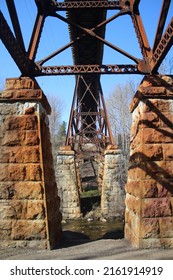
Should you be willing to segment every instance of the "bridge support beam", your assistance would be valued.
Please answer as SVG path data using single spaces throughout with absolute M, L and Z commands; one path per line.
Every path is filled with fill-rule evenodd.
M 124 178 L 123 164 L 123 160 L 121 150 L 114 147 L 114 145 L 111 149 L 109 145 L 105 152 L 104 168 L 103 175 L 102 187 L 101 204 L 101 210 L 102 214 L 104 217 L 109 219 L 114 218 L 124 218 L 124 214 L 125 206 L 124 202 L 125 196 L 124 187 L 123 176 Z
M 146 76 L 139 87 L 131 105 L 131 110 L 133 118 L 133 122 L 131 130 L 130 164 L 128 172 L 128 181 L 126 187 L 126 202 L 125 225 L 125 238 L 135 247 L 141 248 L 168 247 L 173 248 L 173 77 L 171 76 Z
M 61 209 L 62 215 L 64 220 L 69 219 L 76 219 L 81 217 L 80 202 L 78 182 L 78 176 L 75 161 L 75 153 L 71 148 L 70 146 L 62 146 L 59 151 L 58 154 L 57 158 L 56 175 L 56 179 L 58 187 L 58 191 L 61 201 Z
M 61 215 L 59 208 L 60 201 L 57 194 L 53 165 L 53 158 L 52 158 L 47 115 L 51 110 L 46 98 L 36 81 L 28 78 L 22 78 L 18 79 L 7 79 L 6 84 L 6 88 L 0 97 L 0 194 L 0 240 L 1 246 L 16 247 L 24 247 L 46 249 L 52 249 L 56 247 L 61 235 Z

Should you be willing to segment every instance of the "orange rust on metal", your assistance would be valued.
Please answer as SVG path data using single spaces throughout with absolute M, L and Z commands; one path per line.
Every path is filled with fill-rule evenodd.
M 35 0 L 37 12 L 35 22 L 29 44 L 28 50 L 25 50 L 24 41 L 22 31 L 15 6 L 15 0 L 11 1 L 7 0 L 7 7 L 9 11 L 15 36 L 1 12 L 0 13 L 0 38 L 19 68 L 23 76 L 33 77 L 57 75 L 76 75 L 76 86 L 71 111 L 66 141 L 66 145 L 70 145 L 74 148 L 76 143 L 80 151 L 82 146 L 93 143 L 98 147 L 105 147 L 113 141 L 100 82 L 100 76 L 104 74 L 157 74 L 159 66 L 170 49 L 173 43 L 172 20 L 166 29 L 165 24 L 170 6 L 170 0 L 163 0 L 163 2 L 156 32 L 153 48 L 150 46 L 140 12 L 140 2 L 145 0 L 121 0 L 117 1 L 97 0 L 76 1 L 66 0 L 62 3 L 55 0 Z M 123 18 L 124 15 L 129 16 L 132 21 L 134 29 L 132 32 L 136 33 L 143 58 L 135 57 L 131 54 L 115 45 L 105 39 L 106 30 L 106 26 L 113 21 L 120 17 Z M 39 46 L 41 39 L 41 35 L 44 30 L 43 26 L 48 17 L 56 18 L 58 26 L 58 21 L 62 21 L 67 24 L 70 36 L 70 41 L 58 49 L 37 61 L 36 60 L 36 53 L 39 52 Z M 131 60 L 133 64 L 103 64 L 103 51 L 105 45 Z M 71 46 L 74 65 L 44 65 L 52 58 L 59 55 Z M 111 10 L 115 13 L 109 18 L 107 14 L 107 10 Z M 66 11 L 66 16 L 62 15 L 61 11 Z M 164 29 L 166 34 L 162 34 Z M 114 33 L 118 32 L 118 28 Z

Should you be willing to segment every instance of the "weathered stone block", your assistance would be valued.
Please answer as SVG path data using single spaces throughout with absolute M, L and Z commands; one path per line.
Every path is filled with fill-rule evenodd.
M 36 147 L 18 146 L 20 147 L 9 146 L 11 147 L 2 147 L 0 157 L 0 163 L 35 163 L 40 162 L 40 151 L 38 146 Z
M 140 189 L 140 181 L 128 181 L 128 184 L 127 182 L 125 187 L 126 193 L 127 193 L 136 197 L 140 197 L 141 190 Z
M 6 218 L 6 220 L 10 219 L 14 219 L 16 218 L 16 214 L 15 209 L 11 208 L 11 205 L 6 201 L 0 201 L 0 220 L 5 220 Z
M 6 80 L 5 90 L 6 88 L 6 90 L 23 89 L 40 89 L 36 80 L 30 79 L 28 79 L 24 77 L 25 78 L 16 78 L 16 79 L 14 78 L 10 79 L 10 78 Z
M 43 239 L 45 240 L 16 240 L 4 239 L 2 240 L 1 241 L 1 247 L 6 248 L 22 248 L 35 249 L 42 250 L 49 249 L 49 246 L 47 240 Z
M 139 214 L 140 213 L 140 209 L 141 201 L 140 199 L 129 194 L 126 195 L 125 205 L 126 203 L 126 208 L 130 210 L 135 214 Z
M 0 173 L 0 181 L 22 181 L 26 180 L 26 166 L 18 164 L 1 164 Z
M 147 112 L 152 111 L 157 113 L 160 112 L 160 113 L 165 112 L 171 112 L 172 110 L 171 106 L 172 102 L 171 100 L 157 99 L 149 99 L 151 100 L 146 100 L 142 103 L 144 103 L 143 112 Z
M 125 214 L 125 216 L 126 222 L 131 229 L 133 231 L 137 234 L 135 235 L 139 235 L 140 229 L 140 220 L 138 215 L 137 215 L 132 211 L 128 209 L 127 210 Z
M 0 220 L 0 239 L 2 243 L 2 240 L 6 239 L 10 239 L 11 238 L 12 222 L 13 221 L 9 220 L 11 221 L 7 220 L 3 219 L 5 220 Z
M 144 238 L 158 238 L 160 237 L 159 232 L 160 234 L 159 227 L 159 219 L 151 218 L 146 218 L 141 220 L 141 224 L 139 225 L 140 229 L 140 233 L 139 237 L 143 239 Z
M 27 131 L 26 134 L 25 141 L 25 145 L 31 146 L 38 145 L 39 145 L 40 141 L 38 134 L 38 132 L 36 131 Z
M 128 174 L 128 178 L 131 180 L 135 181 L 135 180 L 137 181 L 145 179 L 146 177 L 150 178 L 151 177 L 146 170 L 146 169 L 145 164 L 141 164 L 141 168 L 138 166 L 129 167 Z M 144 168 L 145 170 L 143 170 Z
M 171 201 L 169 197 L 165 197 L 167 198 L 158 198 L 144 199 L 142 202 L 142 217 L 148 218 L 151 217 L 162 217 L 171 216 L 172 214 L 172 212 Z
M 25 109 L 24 114 L 27 115 L 31 115 L 35 113 L 36 110 L 37 109 L 33 106 L 30 107 Z
M 158 193 L 157 182 L 154 180 L 144 180 L 142 181 L 141 182 L 142 197 L 144 198 L 153 198 L 158 197 Z
M 172 172 L 172 162 L 156 161 L 144 161 L 137 164 L 135 163 L 130 165 L 128 172 L 129 179 L 134 180 L 141 180 L 152 179 L 163 180 L 167 178 L 171 178 L 173 177 Z
M 27 165 L 26 168 L 26 179 L 30 181 L 42 181 L 42 174 L 43 172 L 41 167 L 40 164 L 30 164 L 32 165 Z
M 151 128 L 155 127 L 156 128 L 160 126 L 160 119 L 157 113 L 153 112 L 149 111 L 151 112 L 143 113 L 141 116 L 138 123 L 138 126 L 140 126 L 140 128 Z
M 135 235 L 135 231 L 132 231 L 132 230 L 128 225 L 126 222 L 124 232 L 125 233 L 125 237 L 130 243 L 133 247 L 139 248 L 139 240 L 138 236 Z
M 14 130 L 18 129 L 25 130 L 33 130 L 37 129 L 38 125 L 38 123 L 37 116 L 28 116 L 24 115 L 22 116 L 10 116 L 7 118 L 6 119 L 4 124 L 5 130 Z
M 158 130 L 154 128 L 144 128 L 143 135 L 143 143 L 149 144 L 152 143 L 172 143 L 173 139 L 172 133 L 172 129 L 168 127 L 164 127 L 164 128 Z
M 173 161 L 173 143 L 169 144 L 163 144 L 163 150 L 164 160 L 167 161 Z
M 142 248 L 149 249 L 154 248 L 158 248 L 162 247 L 161 239 L 156 237 L 157 238 L 153 238 L 141 239 L 143 238 L 139 239 L 139 246 L 137 247 Z
M 163 183 L 163 185 L 162 185 L 158 183 L 157 185 L 158 193 L 158 197 L 172 197 L 173 195 L 173 179 L 172 181 L 168 179 L 169 180 L 165 180 Z
M 28 201 L 27 205 L 27 209 L 25 218 L 28 219 L 44 219 L 45 217 L 45 209 L 43 201 L 35 201 L 31 200 L 29 201 Z
M 143 158 L 142 156 L 141 160 L 146 161 L 158 161 L 163 160 L 163 149 L 161 144 L 147 144 L 142 146 L 142 152 Z
M 163 175 L 159 177 L 169 178 L 173 178 L 173 161 L 161 161 L 157 163 L 160 169 L 159 172 L 160 170 L 162 174 Z
M 130 137 L 131 149 L 135 149 L 139 147 L 140 147 L 141 143 L 142 143 L 141 141 L 143 138 L 143 130 L 141 129 L 139 129 L 137 135 L 135 131 L 133 135 L 132 133 Z
M 160 126 L 161 128 L 168 127 L 172 128 L 173 120 L 173 112 L 167 111 L 169 112 L 165 112 L 164 115 L 165 116 L 160 117 Z M 173 102 L 172 103 L 173 105 Z
M 13 199 L 17 200 L 24 199 L 35 199 L 40 200 L 38 199 L 43 199 L 44 191 L 43 185 L 39 182 L 0 182 L 0 199 Z
M 2 146 L 18 146 L 23 145 L 25 138 L 26 132 L 20 131 L 14 130 L 16 131 L 7 131 L 5 134 L 3 139 L 2 140 Z
M 36 220 L 38 221 L 32 220 L 27 220 L 21 221 L 23 220 L 12 221 L 12 239 L 17 240 L 38 240 L 45 239 L 46 237 L 46 228 L 45 221 L 41 220 Z
M 173 238 L 173 217 L 161 217 L 163 218 L 159 218 L 160 232 L 160 237 L 163 238 Z

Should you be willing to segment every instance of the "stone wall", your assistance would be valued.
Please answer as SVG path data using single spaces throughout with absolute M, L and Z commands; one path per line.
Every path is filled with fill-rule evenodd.
M 0 96 L 0 240 L 1 246 L 44 248 L 54 248 L 57 244 L 60 238 L 61 232 L 61 214 L 59 211 L 59 201 L 53 167 L 47 115 L 51 110 L 46 98 L 36 82 L 28 78 L 22 78 L 20 79 L 7 79 L 6 84 L 6 88 Z
M 61 201 L 61 208 L 62 216 L 64 220 L 69 219 L 76 219 L 80 217 L 81 217 L 80 203 L 79 192 L 79 188 L 78 184 L 79 180 L 75 164 L 75 155 L 74 151 L 72 151 L 70 146 L 62 146 L 58 154 L 57 158 L 56 175 L 56 179 L 58 187 L 58 191 Z
M 120 218 L 124 219 L 125 204 L 124 202 L 125 198 L 125 194 L 123 182 L 124 171 L 123 166 L 123 159 L 121 150 L 118 149 L 114 147 L 115 148 L 109 148 L 109 146 L 105 153 L 104 167 L 103 174 L 102 188 L 101 203 L 101 211 L 104 217 L 109 219 L 116 218 Z
M 142 82 L 131 104 L 131 109 L 133 120 L 131 131 L 130 165 L 128 173 L 128 182 L 126 186 L 126 215 L 125 234 L 126 238 L 133 246 L 141 248 L 160 247 L 173 247 L 173 81 L 172 77 L 152 76 L 146 76 Z

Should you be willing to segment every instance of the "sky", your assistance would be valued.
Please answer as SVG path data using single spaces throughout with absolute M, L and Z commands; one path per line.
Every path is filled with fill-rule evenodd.
M 129 15 L 120 17 L 107 25 L 106 28 L 106 40 L 135 56 L 142 59 L 142 57 L 139 46 L 130 17 Z M 70 41 L 67 24 L 57 19 L 51 17 L 47 17 L 45 22 L 39 47 L 36 58 L 37 61 L 45 57 Z M 51 96 L 58 96 L 58 97 L 64 105 L 64 110 L 62 114 L 62 120 L 68 122 L 69 114 L 75 86 L 75 80 L 74 76 L 50 76 L 46 77 L 40 77 L 36 79 L 46 95 Z M 139 8 L 142 19 L 148 38 L 150 46 L 152 47 L 154 40 L 158 21 L 162 4 L 162 0 L 141 0 Z M 15 4 L 20 22 L 26 48 L 27 49 L 35 19 L 36 11 L 35 0 L 15 0 Z M 4 86 L 6 78 L 19 77 L 21 74 L 18 68 L 1 41 L 0 42 L 0 88 L 1 90 Z M 132 75 L 116 74 L 114 75 L 102 75 L 101 80 L 102 89 L 105 97 L 108 97 L 113 91 L 117 84 L 121 84 L 133 76 Z M 104 49 L 103 64 L 112 64 L 135 63 L 132 61 L 106 46 Z M 47 65 L 73 65 L 71 50 L 70 48 L 64 52 L 47 62 Z M 7 9 L 5 0 L 0 0 L 0 9 L 3 13 L 10 27 L 12 27 Z M 165 26 L 166 27 L 170 21 L 173 13 L 173 2 L 172 0 Z M 117 13 L 118 11 L 107 11 L 107 18 Z M 138 80 L 143 79 L 141 75 L 136 76 L 133 78 Z M 171 49 L 169 56 L 173 54 L 173 50 Z M 65 12 L 60 12 L 61 15 L 65 16 Z

